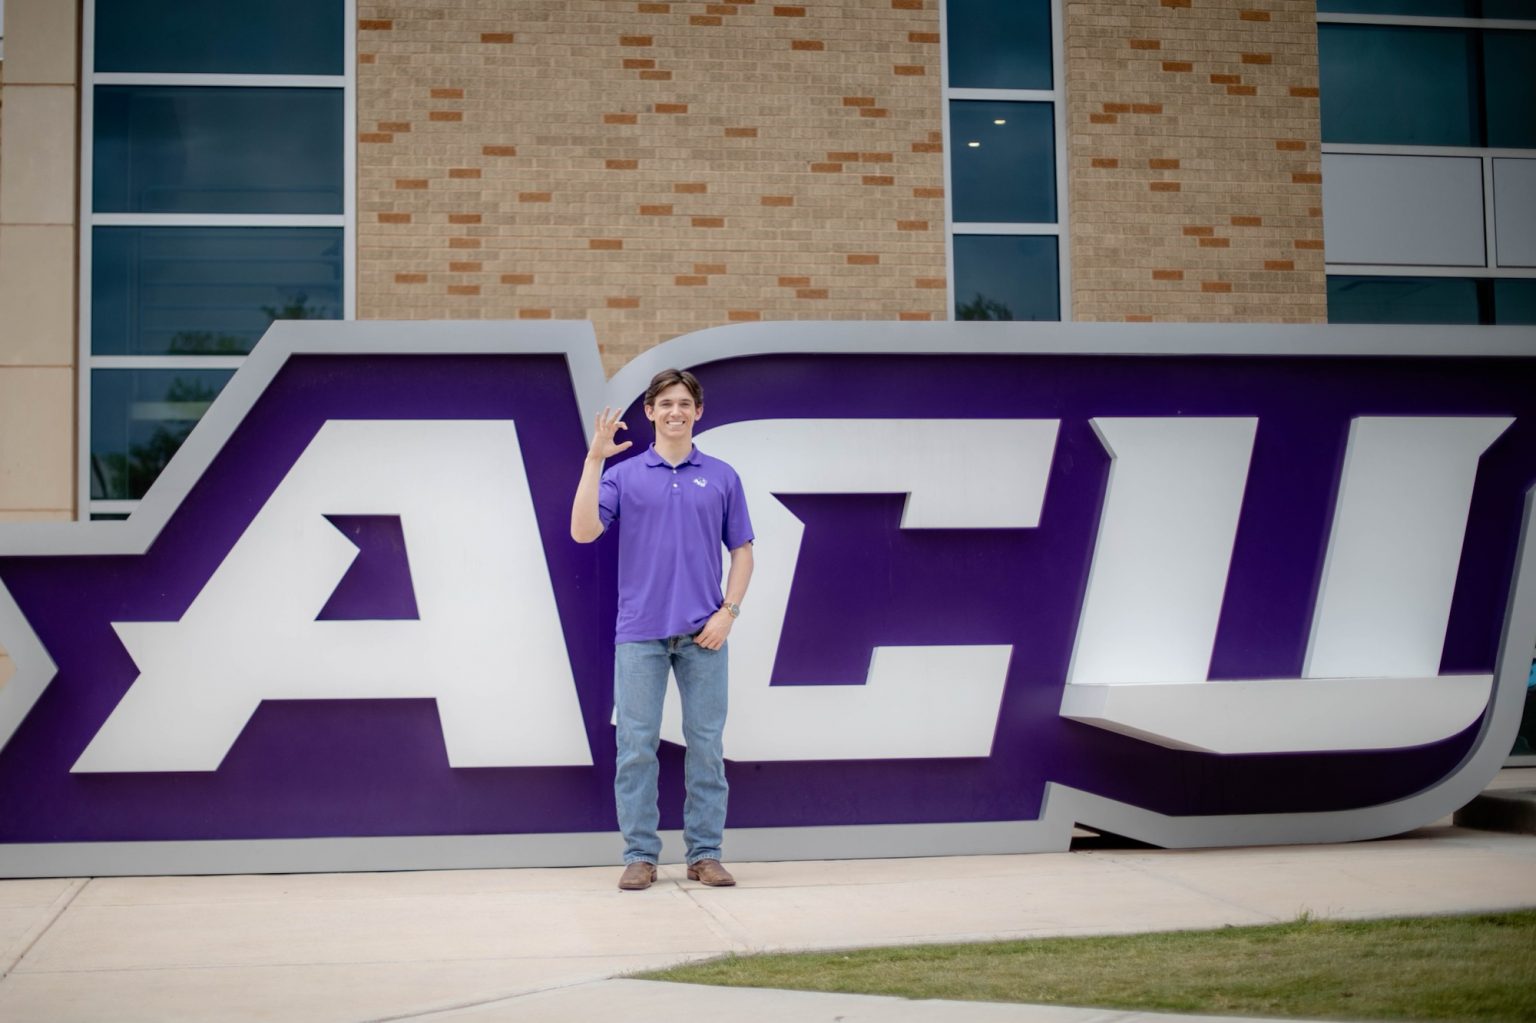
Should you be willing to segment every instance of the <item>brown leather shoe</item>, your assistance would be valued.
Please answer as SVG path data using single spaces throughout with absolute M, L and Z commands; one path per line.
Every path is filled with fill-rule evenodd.
M 721 864 L 718 860 L 710 859 L 703 859 L 687 866 L 687 876 L 689 880 L 700 881 L 703 885 L 718 887 L 734 886 L 736 882 L 734 878 Z
M 657 874 L 656 865 L 645 861 L 634 861 L 627 864 L 617 886 L 622 890 L 643 890 L 647 888 L 655 881 Z

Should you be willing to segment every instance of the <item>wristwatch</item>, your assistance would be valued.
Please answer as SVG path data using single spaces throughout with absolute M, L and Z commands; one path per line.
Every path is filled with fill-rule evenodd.
M 733 619 L 739 617 L 741 609 L 739 604 L 730 602 L 724 602 L 720 608 L 729 613 Z

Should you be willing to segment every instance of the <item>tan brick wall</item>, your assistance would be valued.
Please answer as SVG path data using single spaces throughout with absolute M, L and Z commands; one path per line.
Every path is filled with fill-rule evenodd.
M 1325 322 L 1326 286 L 1323 258 L 1315 0 L 1064 0 L 1070 177 L 1070 228 L 1074 318 L 1082 320 Z
M 764 2 L 660 2 L 452 0 L 425 8 L 363 1 L 358 25 L 359 316 L 369 318 L 573 318 L 593 320 L 609 371 L 662 340 L 699 328 L 740 320 L 941 318 L 945 315 L 943 166 L 937 0 L 851 0 L 793 5 Z

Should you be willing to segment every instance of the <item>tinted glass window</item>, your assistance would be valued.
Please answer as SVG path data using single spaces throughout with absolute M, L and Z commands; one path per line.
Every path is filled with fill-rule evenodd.
M 1466 278 L 1419 278 L 1332 276 L 1327 277 L 1329 323 L 1426 324 L 1479 324 L 1478 280 Z
M 141 498 L 232 375 L 231 371 L 167 370 L 93 370 L 91 377 L 91 409 L 90 497 L 94 500 L 121 500 Z
M 1488 146 L 1536 148 L 1536 31 L 1490 31 L 1483 32 L 1488 140 Z
M 1482 0 L 1482 11 L 1483 17 L 1493 19 L 1536 20 L 1536 5 L 1529 0 Z
M 219 88 L 141 86 L 103 86 L 96 89 L 93 189 L 96 212 L 276 213 L 341 213 L 343 209 L 343 93 L 341 89 Z
M 1475 17 L 1481 0 L 1318 0 L 1317 9 L 1319 13 L 1354 13 L 1378 15 L 1396 15 L 1434 17 Z
M 269 74 L 344 74 L 344 7 L 340 0 L 157 0 L 96 0 L 95 69 L 102 72 L 203 72 Z
M 947 0 L 947 42 L 950 86 L 961 88 L 997 88 L 1047 90 L 1052 88 L 1052 43 L 1049 0 Z
M 1055 170 L 1052 105 L 1047 103 L 1022 103 L 955 101 L 950 103 L 950 139 L 954 221 L 959 222 L 1018 222 L 1047 223 L 1056 221 Z
M 955 282 L 953 292 L 956 298 L 955 319 L 960 320 L 1059 320 L 1060 316 L 1056 238 L 1047 236 L 1003 236 L 957 235 L 953 237 Z
M 1479 146 L 1478 84 L 1475 80 L 1477 34 L 1472 30 L 1319 24 L 1322 134 L 1324 142 Z
M 1536 279 L 1495 279 L 1493 283 L 1494 305 L 1493 323 L 1509 325 L 1536 325 Z
M 342 233 L 341 229 L 246 228 L 98 227 L 92 232 L 91 333 L 95 355 L 238 354 L 247 353 L 274 319 L 339 319 L 342 315 Z

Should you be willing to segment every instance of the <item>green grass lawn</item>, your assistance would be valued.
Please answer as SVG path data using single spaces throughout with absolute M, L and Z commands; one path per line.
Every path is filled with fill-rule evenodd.
M 1304 919 L 1282 925 L 1090 938 L 1067 938 L 726 958 L 642 975 L 649 980 L 934 998 L 1073 1005 L 1187 1013 L 1388 1020 L 1536 1021 L 1536 914 L 1535 910 L 1492 914 L 1350 922 Z

